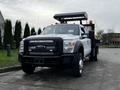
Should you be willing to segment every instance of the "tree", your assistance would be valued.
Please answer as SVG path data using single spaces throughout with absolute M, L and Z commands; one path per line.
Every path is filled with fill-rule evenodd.
M 31 30 L 31 35 L 36 35 L 35 29 L 34 26 Z
M 0 30 L 0 50 L 2 47 L 2 41 L 1 32 L 1 28 Z
M 39 27 L 38 31 L 38 35 L 41 34 L 41 29 Z
M 5 22 L 4 33 L 4 37 L 3 41 L 4 45 L 4 48 L 6 48 L 7 44 L 11 44 L 10 45 L 12 49 L 13 41 L 12 29 L 12 25 L 10 20 L 6 20 Z
M 105 31 L 101 30 L 97 32 L 96 37 L 98 39 L 102 39 L 102 36 L 104 32 Z
M 107 33 L 114 33 L 114 30 L 113 29 L 109 29 L 108 28 Z
M 14 38 L 16 46 L 17 49 L 19 46 L 20 40 L 21 42 L 21 37 L 22 29 L 21 22 L 17 20 L 15 25 Z
M 30 29 L 28 23 L 26 23 L 24 31 L 24 36 L 23 37 L 25 38 L 29 36 L 30 36 Z

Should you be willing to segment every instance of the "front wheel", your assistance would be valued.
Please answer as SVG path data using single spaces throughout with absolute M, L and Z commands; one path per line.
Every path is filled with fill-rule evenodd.
M 27 64 L 22 64 L 22 70 L 27 74 L 32 74 L 34 72 L 35 68 L 33 65 Z
M 80 53 L 79 54 L 78 53 L 74 59 L 73 64 L 73 72 L 74 76 L 79 77 L 81 77 L 82 76 L 84 63 L 83 59 L 83 55 L 84 54 Z

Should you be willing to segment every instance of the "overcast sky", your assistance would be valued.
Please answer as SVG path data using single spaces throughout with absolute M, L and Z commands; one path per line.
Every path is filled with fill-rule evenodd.
M 88 12 L 89 18 L 90 20 L 94 20 L 94 21 L 96 24 L 97 30 L 103 29 L 107 30 L 108 29 L 114 29 L 116 33 L 117 32 L 120 32 L 120 18 L 119 20 L 120 14 L 120 0 L 0 0 L 0 10 L 1 10 L 3 15 L 5 19 L 11 19 L 13 24 L 15 24 L 15 21 L 18 19 L 22 21 L 23 25 L 27 22 L 29 23 L 31 27 L 34 26 L 37 30 L 38 28 L 39 27 L 43 27 L 51 24 L 56 22 L 57 21 L 53 19 L 53 15 L 57 13 L 72 12 L 77 12 L 84 11 Z M 24 29 L 24 26 L 23 27 Z

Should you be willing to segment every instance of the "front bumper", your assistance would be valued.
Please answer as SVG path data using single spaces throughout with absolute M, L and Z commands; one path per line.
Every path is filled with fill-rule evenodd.
M 64 54 L 60 56 L 30 56 L 19 54 L 19 58 L 18 58 L 21 63 L 25 63 L 30 64 L 37 66 L 41 66 L 45 67 L 45 66 L 49 67 L 61 65 L 67 65 L 65 66 L 72 65 L 73 60 L 76 55 L 77 54 Z

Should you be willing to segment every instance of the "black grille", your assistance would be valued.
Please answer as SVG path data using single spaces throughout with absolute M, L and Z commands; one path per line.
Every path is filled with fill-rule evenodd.
M 43 39 L 33 39 L 25 40 L 25 46 L 24 51 L 25 49 L 25 54 L 30 55 L 38 55 L 36 56 L 43 55 L 49 55 L 47 56 L 54 55 L 58 55 L 62 54 L 63 50 L 63 40 L 60 38 L 48 38 L 50 39 L 46 38 L 41 38 Z

